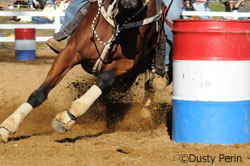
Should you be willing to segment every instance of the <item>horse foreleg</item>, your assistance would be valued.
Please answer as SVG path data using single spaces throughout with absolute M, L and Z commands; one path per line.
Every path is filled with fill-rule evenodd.
M 90 107 L 101 95 L 104 90 L 109 88 L 114 82 L 114 74 L 111 72 L 103 72 L 97 77 L 97 81 L 95 86 L 94 84 L 84 95 L 72 102 L 72 104 L 69 110 L 62 112 L 57 114 L 55 118 L 52 122 L 52 126 L 54 130 L 58 133 L 64 133 L 71 129 L 75 123 L 76 119 L 84 114 Z
M 80 61 L 80 57 L 76 56 L 76 54 L 73 54 L 72 51 L 65 49 L 65 51 L 62 51 L 56 58 L 45 80 L 39 88 L 32 93 L 31 94 L 28 99 L 27 102 L 18 107 L 16 111 L 14 112 L 6 119 L 3 122 L 0 126 L 0 141 L 1 139 L 5 142 L 7 142 L 10 134 L 14 134 L 17 130 L 22 121 L 29 115 L 32 110 L 42 104 L 47 98 L 49 91 L 57 84 L 58 84 L 68 71 Z
M 19 125 L 28 114 L 32 111 L 33 107 L 28 103 L 24 103 L 13 113 L 0 125 L 0 140 L 2 139 L 5 143 L 8 142 L 8 138 L 9 134 L 14 134 L 18 128 Z

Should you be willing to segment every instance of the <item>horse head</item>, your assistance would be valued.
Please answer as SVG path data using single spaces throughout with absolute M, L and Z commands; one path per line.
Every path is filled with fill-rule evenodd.
M 111 9 L 110 12 L 110 18 L 112 19 L 118 24 L 124 23 L 125 20 L 130 21 L 132 21 L 132 17 L 133 18 L 141 12 L 140 10 L 145 7 L 146 2 L 150 1 L 148 0 L 112 0 L 114 1 L 110 0 L 112 1 L 112 5 L 110 5 L 109 9 Z
M 140 0 L 117 0 L 120 2 L 118 2 L 121 7 L 124 8 L 129 9 L 133 9 L 137 8 L 138 4 L 138 1 Z

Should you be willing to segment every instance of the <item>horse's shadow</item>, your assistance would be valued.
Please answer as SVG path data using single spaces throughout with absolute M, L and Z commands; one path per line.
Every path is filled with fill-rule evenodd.
M 29 135 L 25 136 L 21 136 L 17 137 L 8 138 L 8 142 L 14 141 L 18 141 L 27 139 L 31 137 L 33 135 Z
M 104 132 L 99 132 L 99 133 L 91 135 L 77 136 L 73 138 L 65 138 L 57 140 L 55 140 L 55 142 L 60 143 L 75 143 L 76 141 L 88 138 L 96 138 L 106 133 Z
M 14 137 L 8 138 L 8 142 L 17 141 L 25 140 L 35 136 L 39 136 L 52 134 L 52 132 L 48 132 L 44 133 L 39 133 L 28 135 Z
M 166 122 L 165 120 L 166 124 L 165 124 L 167 129 L 168 135 L 169 135 L 171 140 L 172 140 L 172 107 L 167 113 L 166 118 Z
M 109 104 L 105 107 L 107 107 L 107 113 L 106 126 L 106 130 L 95 134 L 91 134 L 77 136 L 73 138 L 68 138 L 68 137 L 61 139 L 54 140 L 56 141 L 54 142 L 61 143 L 75 143 L 76 141 L 83 140 L 87 138 L 96 138 L 105 134 L 107 134 L 115 132 L 116 127 L 119 122 L 124 119 L 129 110 L 132 106 L 131 104 Z M 171 140 L 172 138 L 172 111 L 171 109 L 167 109 L 169 110 L 165 113 L 159 113 L 161 114 L 165 114 L 163 119 L 166 119 L 165 123 L 166 129 Z M 50 132 L 42 133 L 27 135 L 15 137 L 8 138 L 8 142 L 25 140 L 35 136 L 39 136 L 46 135 L 54 133 L 52 131 Z M 162 107 L 162 110 L 160 110 L 161 112 L 164 108 L 165 110 L 167 106 L 163 104 L 161 107 Z M 158 118 L 160 117 L 155 117 Z

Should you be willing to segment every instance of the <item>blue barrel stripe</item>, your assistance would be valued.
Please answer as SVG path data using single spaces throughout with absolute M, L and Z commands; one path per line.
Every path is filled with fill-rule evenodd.
M 32 60 L 36 59 L 36 50 L 15 50 L 16 59 L 19 60 Z
M 249 110 L 250 106 L 250 100 L 245 101 L 223 102 L 200 101 L 173 100 L 173 139 L 177 142 L 183 142 L 192 143 L 197 142 L 207 144 L 227 144 L 244 143 L 250 141 L 250 114 Z

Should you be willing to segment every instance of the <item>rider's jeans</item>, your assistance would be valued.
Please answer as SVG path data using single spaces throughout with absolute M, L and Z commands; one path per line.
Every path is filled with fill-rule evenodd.
M 71 0 L 71 2 L 69 6 L 67 8 L 65 12 L 65 18 L 63 23 L 61 27 L 61 30 L 68 24 L 72 21 L 74 17 L 81 8 L 83 6 L 89 1 L 85 0 Z
M 170 59 L 172 55 L 171 54 L 173 51 L 173 35 L 172 30 L 165 22 L 164 27 L 165 33 L 167 37 L 166 44 L 166 55 L 165 60 L 166 68 L 167 70 L 170 63 Z M 172 20 L 177 19 L 179 19 L 181 14 L 182 9 L 181 6 L 181 0 L 173 0 L 173 2 L 169 9 L 167 16 L 167 19 L 172 22 Z M 169 7 L 171 0 L 161 0 L 163 1 L 165 5 Z

